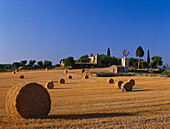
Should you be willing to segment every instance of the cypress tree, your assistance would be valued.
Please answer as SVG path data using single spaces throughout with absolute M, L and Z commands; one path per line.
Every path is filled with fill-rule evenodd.
M 149 48 L 148 50 L 147 57 L 147 62 L 149 66 L 150 61 L 150 57 Z
M 111 56 L 110 55 L 110 48 L 108 48 L 107 51 L 107 55 Z

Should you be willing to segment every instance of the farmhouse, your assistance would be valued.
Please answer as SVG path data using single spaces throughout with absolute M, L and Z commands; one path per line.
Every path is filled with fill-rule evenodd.
M 129 59 L 125 57 L 123 58 L 118 58 L 118 61 L 119 59 L 121 64 L 117 65 L 113 65 L 109 67 L 109 71 L 115 73 L 119 73 L 128 72 L 129 68 Z M 120 61 L 120 59 L 121 59 L 121 60 Z
M 98 55 L 100 54 L 94 55 L 92 53 L 90 57 L 87 57 L 90 59 L 89 62 L 82 62 L 78 60 L 80 59 L 75 60 L 75 63 L 74 68 L 90 68 L 94 66 L 95 65 L 99 66 L 100 68 L 102 65 L 102 56 L 105 54 Z M 129 68 L 129 59 L 125 57 L 124 58 L 120 57 L 114 57 L 112 58 L 116 58 L 116 62 L 115 65 L 113 65 L 109 67 L 109 71 L 115 73 L 119 73 L 128 72 Z M 60 63 L 61 67 L 64 67 L 64 59 L 62 59 Z
M 75 60 L 75 63 L 74 68 L 90 68 L 94 66 L 95 64 L 99 66 L 102 66 L 102 58 L 103 54 L 101 55 L 98 54 L 94 56 L 93 55 L 92 53 L 90 57 L 87 57 L 91 60 L 88 62 L 80 62 L 79 59 Z M 61 67 L 64 67 L 64 60 L 63 58 L 60 62 Z

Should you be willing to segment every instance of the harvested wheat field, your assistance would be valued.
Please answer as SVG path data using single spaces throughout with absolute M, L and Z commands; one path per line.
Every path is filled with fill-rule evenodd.
M 71 79 L 67 78 L 68 74 L 63 72 L 63 70 L 50 70 L 47 72 L 43 70 L 28 71 L 18 72 L 16 74 L 6 73 L 0 73 L 0 128 L 132 128 L 150 128 L 154 129 L 159 128 L 170 128 L 170 78 L 164 77 L 113 77 L 115 83 L 121 80 L 121 81 L 125 82 L 132 78 L 135 80 L 135 86 L 133 86 L 133 90 L 129 92 L 122 92 L 120 88 L 114 87 L 115 84 L 108 84 L 106 80 L 110 77 L 94 77 L 89 75 L 89 79 L 83 79 L 84 75 L 80 73 L 80 69 L 75 70 L 69 70 L 69 74 L 70 74 L 75 78 Z M 10 88 L 18 84 L 24 84 L 30 82 L 35 82 L 45 86 L 46 83 L 53 80 L 54 82 L 60 80 L 58 79 L 62 78 L 66 80 L 65 84 L 54 83 L 54 89 L 48 89 L 51 99 L 51 110 L 48 116 L 43 118 L 21 119 L 16 119 L 8 115 L 5 107 L 6 103 L 6 96 Z M 100 71 L 103 69 L 95 69 L 93 70 L 89 69 L 89 71 Z M 19 78 L 20 74 L 25 76 L 24 80 Z

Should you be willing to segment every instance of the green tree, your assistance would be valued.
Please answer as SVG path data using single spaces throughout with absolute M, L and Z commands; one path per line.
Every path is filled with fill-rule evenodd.
M 145 61 L 143 61 L 141 65 L 142 65 L 142 68 L 147 68 L 148 67 L 148 63 Z
M 150 55 L 149 50 L 148 48 L 147 59 L 147 63 L 149 66 L 150 60 Z
M 28 65 L 31 66 L 32 66 L 37 62 L 34 60 L 30 60 Z
M 47 60 L 44 61 L 44 66 L 52 66 L 52 62 Z
M 27 64 L 27 60 L 23 60 L 19 63 L 23 66 L 25 66 Z
M 16 69 L 18 69 L 21 65 L 21 63 L 19 62 L 14 62 L 13 64 L 13 68 Z
M 150 59 L 152 59 L 154 64 L 156 64 L 156 67 L 161 66 L 162 66 L 163 63 L 162 58 L 163 57 L 158 56 L 154 56 Z
M 67 67 L 69 66 L 74 67 L 75 63 L 74 58 L 70 56 L 71 57 L 67 57 L 64 61 L 64 66 Z
M 129 59 L 129 66 L 135 66 L 135 65 L 138 61 L 138 59 L 132 57 L 130 58 Z
M 164 63 L 163 68 L 164 69 L 166 69 L 166 65 Z
M 107 55 L 110 56 L 110 48 L 108 48 L 107 51 Z
M 79 61 L 84 62 L 89 62 L 91 60 L 87 57 L 89 57 L 87 54 L 82 56 L 81 56 Z
M 139 70 L 140 61 L 140 57 L 143 57 L 144 56 L 144 52 L 142 47 L 140 46 L 139 46 L 136 51 L 136 56 L 139 57 L 138 64 L 138 68 Z
M 108 55 L 103 55 L 102 58 L 102 64 L 103 66 L 107 66 L 107 67 L 111 65 L 112 57 L 111 57 Z
M 41 61 L 39 61 L 37 62 L 38 66 L 43 66 L 43 62 Z
M 115 57 L 111 57 L 111 64 L 109 65 L 116 65 L 117 63 L 117 59 Z
M 170 67 L 168 66 L 170 65 L 166 64 L 166 68 Z
M 150 68 L 156 68 L 156 63 L 154 62 L 150 62 L 149 65 Z

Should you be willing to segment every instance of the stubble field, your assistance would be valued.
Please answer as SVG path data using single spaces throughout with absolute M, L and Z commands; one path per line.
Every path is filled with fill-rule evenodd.
M 11 73 L 0 73 L 0 128 L 132 128 L 151 128 L 155 129 L 160 128 L 170 128 L 170 78 L 164 77 L 113 77 L 114 81 L 116 82 L 120 80 L 126 81 L 131 78 L 135 79 L 136 83 L 132 92 L 123 92 L 112 84 L 107 84 L 108 77 L 94 77 L 90 76 L 90 78 L 86 80 L 84 79 L 80 69 L 75 70 L 68 70 L 68 73 L 64 73 L 63 70 L 51 70 L 47 71 L 43 70 L 31 71 L 25 71 L 16 73 L 15 75 Z M 51 110 L 48 117 L 40 119 L 15 119 L 9 116 L 6 111 L 5 104 L 6 95 L 9 89 L 13 86 L 18 84 L 32 82 L 36 82 L 45 86 L 45 82 L 52 80 L 56 81 L 60 78 L 65 78 L 67 83 L 63 84 L 54 83 L 54 89 L 49 89 L 50 96 L 52 101 Z M 103 71 L 107 69 L 95 69 L 89 71 Z M 72 75 L 74 79 L 67 79 L 67 75 Z M 20 79 L 19 76 L 24 75 L 26 79 Z

